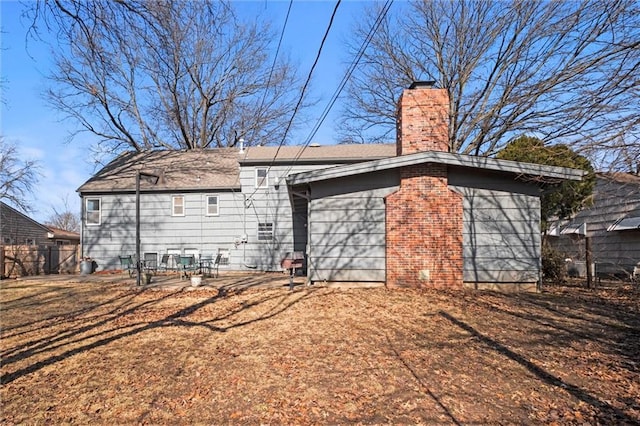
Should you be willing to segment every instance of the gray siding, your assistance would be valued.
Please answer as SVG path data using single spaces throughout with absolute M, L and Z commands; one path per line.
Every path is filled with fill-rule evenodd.
M 491 175 L 470 177 L 451 172 L 449 180 L 454 190 L 462 194 L 464 198 L 463 205 L 464 216 L 463 227 L 463 251 L 464 265 L 463 278 L 465 282 L 483 283 L 538 282 L 540 267 L 540 202 L 536 186 L 514 181 L 497 181 Z
M 49 231 L 47 228 L 25 215 L 0 202 L 0 244 L 17 245 L 24 245 L 29 240 L 33 241 L 34 245 L 52 244 L 52 242 L 48 237 Z
M 309 264 L 308 277 L 312 281 L 385 281 L 385 210 L 384 197 L 397 190 L 399 181 L 397 172 L 393 170 L 384 172 L 319 182 L 311 184 L 311 199 L 309 211 Z
M 607 231 L 607 228 L 619 219 L 628 216 L 640 216 L 640 185 L 632 183 L 614 181 L 599 177 L 597 181 L 592 206 L 579 212 L 571 222 L 577 224 L 587 223 L 588 234 L 591 238 L 593 263 L 602 264 L 609 270 L 624 270 L 631 272 L 635 264 L 640 261 L 640 230 Z M 553 246 L 575 261 L 585 261 L 585 255 L 584 238 L 574 235 L 563 235 L 559 237 L 548 236 L 548 241 Z
M 215 255 L 219 249 L 228 250 L 230 255 L 229 264 L 220 268 L 231 270 L 280 270 L 280 261 L 287 251 L 293 251 L 294 233 L 292 223 L 292 211 L 286 184 L 282 178 L 280 185 L 275 185 L 275 178 L 291 173 L 310 170 L 319 166 L 275 166 L 271 168 L 268 188 L 255 188 L 255 166 L 245 166 L 240 169 L 241 191 L 233 191 L 142 193 L 140 197 L 141 225 L 141 253 L 156 253 L 159 259 L 167 251 L 196 252 L 202 255 Z M 83 198 L 101 198 L 102 221 L 100 225 L 94 226 L 83 224 L 83 256 L 90 256 L 98 263 L 98 269 L 119 269 L 119 255 L 135 254 L 135 194 L 129 193 L 83 196 Z M 172 195 L 185 195 L 185 216 L 171 216 Z M 219 216 L 206 216 L 206 195 L 217 195 L 219 199 Z M 270 240 L 258 240 L 258 223 L 273 223 L 274 238 Z

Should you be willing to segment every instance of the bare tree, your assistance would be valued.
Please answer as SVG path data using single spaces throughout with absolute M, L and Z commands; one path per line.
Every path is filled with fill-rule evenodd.
M 603 149 L 615 149 L 627 134 L 637 133 L 640 123 L 640 78 L 640 3 L 630 0 L 569 2 L 561 1 L 513 1 L 428 0 L 399 5 L 404 8 L 394 15 L 389 14 L 372 41 L 349 87 L 341 128 L 347 141 L 386 140 L 391 139 L 395 126 L 396 103 L 402 90 L 415 80 L 434 80 L 437 86 L 447 89 L 450 97 L 450 151 L 476 155 L 493 155 L 515 137 L 524 133 L 534 135 L 547 143 L 560 141 L 580 152 Z M 358 23 L 352 49 L 358 48 L 357 40 L 365 36 L 379 9 L 371 8 L 367 18 Z
M 36 161 L 32 160 L 21 159 L 15 144 L 5 141 L 4 137 L 0 135 L 0 200 L 7 202 L 13 205 L 24 212 L 28 212 L 32 210 L 28 203 L 27 198 L 33 190 L 38 178 L 38 165 Z
M 69 207 L 68 197 L 63 197 L 63 209 L 59 211 L 56 207 L 52 207 L 52 212 L 45 224 L 46 225 L 61 229 L 67 231 L 80 232 L 81 222 L 79 214 L 71 211 Z
M 300 86 L 291 63 L 282 56 L 273 61 L 273 33 L 267 24 L 256 20 L 241 22 L 229 3 L 211 0 L 192 1 L 136 0 L 42 0 L 32 6 L 35 35 L 42 31 L 41 22 L 50 31 L 56 31 L 57 45 L 53 52 L 57 64 L 49 97 L 54 106 L 79 122 L 82 128 L 98 136 L 103 147 L 117 152 L 126 149 L 182 148 L 186 149 L 231 146 L 241 137 L 252 143 L 279 143 L 298 98 Z

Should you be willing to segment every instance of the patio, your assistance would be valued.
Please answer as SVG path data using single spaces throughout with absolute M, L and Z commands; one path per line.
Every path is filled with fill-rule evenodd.
M 92 283 L 121 284 L 132 289 L 149 290 L 162 290 L 171 291 L 182 290 L 186 291 L 199 290 L 233 291 L 251 289 L 269 289 L 278 288 L 289 289 L 290 281 L 289 274 L 274 272 L 221 272 L 217 277 L 209 276 L 203 276 L 200 285 L 193 286 L 190 279 L 182 277 L 175 273 L 157 273 L 152 275 L 151 283 L 137 286 L 135 273 L 131 278 L 126 271 L 110 271 L 108 272 L 88 274 L 32 276 L 19 278 L 17 280 L 77 283 Z M 294 279 L 294 288 L 306 286 L 306 277 L 297 275 Z

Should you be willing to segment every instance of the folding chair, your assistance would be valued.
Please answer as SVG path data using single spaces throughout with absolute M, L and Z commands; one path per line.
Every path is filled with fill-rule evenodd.
M 129 277 L 131 277 L 136 273 L 136 269 L 133 258 L 131 255 L 127 255 L 129 256 L 119 256 L 120 263 L 122 271 L 126 270 L 128 271 Z
M 190 277 L 190 273 L 196 271 L 198 267 L 195 263 L 195 258 L 191 255 L 187 256 L 180 256 L 179 265 L 180 270 L 181 274 L 181 278 L 186 278 Z
M 221 262 L 221 260 L 223 256 L 221 253 L 218 253 L 210 266 L 210 275 L 213 271 L 213 277 L 216 278 L 219 276 L 219 266 Z

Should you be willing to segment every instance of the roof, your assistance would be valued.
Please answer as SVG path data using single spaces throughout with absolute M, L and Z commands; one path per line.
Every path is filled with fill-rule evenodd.
M 513 161 L 435 151 L 427 151 L 355 164 L 299 173 L 288 177 L 286 182 L 290 185 L 306 184 L 311 182 L 337 178 L 427 163 L 435 163 L 467 168 L 480 169 L 526 176 L 538 176 L 546 178 L 568 180 L 581 180 L 586 172 L 574 169 Z
M 201 150 L 126 152 L 119 156 L 108 164 L 99 172 L 78 188 L 79 193 L 94 193 L 120 191 L 135 191 L 137 171 L 153 174 L 160 177 L 157 183 L 153 185 L 144 179 L 140 180 L 140 191 L 186 190 L 239 189 L 240 185 L 239 177 L 238 150 L 234 148 L 218 148 Z
M 640 175 L 630 173 L 618 172 L 599 172 L 595 174 L 599 178 L 620 183 L 627 183 L 640 185 Z
M 79 240 L 80 239 L 80 235 L 78 232 L 70 231 L 65 230 L 60 228 L 50 226 L 46 226 L 48 227 L 50 232 L 53 234 L 52 238 L 59 239 Z
M 301 146 L 256 146 L 246 148 L 244 156 L 240 157 L 240 163 L 252 163 L 256 164 L 278 162 L 315 163 L 332 163 L 359 162 L 392 157 L 396 155 L 396 144 L 341 144 L 339 145 L 310 145 L 305 147 Z
M 0 210 L 2 210 L 6 209 L 13 213 L 22 217 L 26 220 L 41 228 L 45 231 L 46 231 L 50 230 L 46 226 L 38 222 L 24 213 L 20 211 L 8 204 L 2 201 L 0 201 Z M 0 225 L 2 222 L 2 220 L 0 220 Z M 3 212 L 3 214 L 7 214 L 5 213 Z

